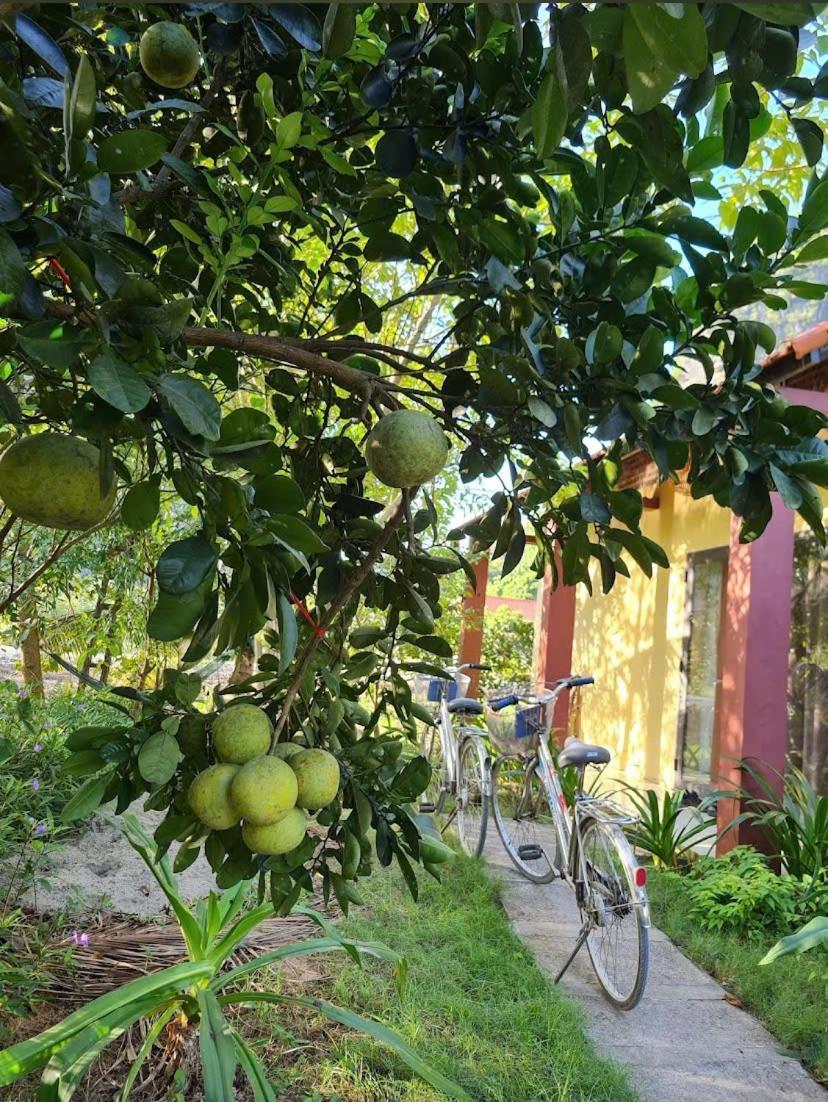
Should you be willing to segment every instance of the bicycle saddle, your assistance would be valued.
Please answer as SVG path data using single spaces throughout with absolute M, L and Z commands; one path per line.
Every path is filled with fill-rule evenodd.
M 610 763 L 611 755 L 608 749 L 596 745 L 586 744 L 576 739 L 571 739 L 558 756 L 558 767 L 564 767 L 569 765 L 582 766 L 589 764 L 598 765 Z
M 448 712 L 469 715 L 482 715 L 484 711 L 484 707 L 482 703 L 472 698 L 462 697 L 457 697 L 448 703 Z

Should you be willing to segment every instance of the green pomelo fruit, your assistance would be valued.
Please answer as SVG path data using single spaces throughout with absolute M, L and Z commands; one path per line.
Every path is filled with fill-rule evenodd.
M 435 865 L 450 861 L 455 858 L 455 852 L 448 846 L 440 840 L 427 835 L 423 835 L 420 840 L 420 850 L 421 858 L 424 864 L 428 864 Z
M 104 520 L 114 505 L 116 488 L 114 482 L 106 496 L 102 495 L 100 484 L 100 453 L 96 447 L 79 438 L 53 433 L 41 433 L 20 440 L 7 449 L 0 460 L 0 496 L 9 510 L 30 523 L 56 529 L 87 530 Z
M 264 755 L 269 747 L 272 733 L 270 722 L 265 712 L 254 705 L 246 703 L 239 703 L 228 708 L 217 717 L 213 724 L 213 741 L 217 757 L 224 762 L 243 764 Z
M 202 823 L 214 830 L 223 830 L 234 827 L 241 819 L 230 800 L 230 786 L 238 771 L 238 766 L 230 764 L 218 764 L 208 768 L 197 775 L 191 784 L 187 794 L 190 809 Z
M 295 805 L 298 793 L 298 785 L 295 774 L 287 763 L 274 756 L 263 756 L 252 760 L 241 766 L 231 784 L 230 799 L 237 812 L 245 822 L 257 826 L 271 825 L 279 821 Z
M 201 59 L 197 43 L 185 26 L 168 21 L 161 21 L 150 26 L 140 38 L 139 55 L 142 68 L 149 78 L 163 87 L 176 89 L 184 87 L 193 80 L 201 65 Z
M 274 749 L 274 755 L 283 760 L 287 760 L 307 748 L 300 744 L 292 742 L 279 743 Z
M 268 855 L 278 855 L 287 853 L 296 848 L 305 837 L 308 820 L 308 814 L 300 808 L 292 808 L 278 822 L 263 826 L 245 824 L 242 829 L 242 835 L 244 842 L 253 853 Z
M 327 806 L 336 796 L 339 788 L 340 774 L 339 764 L 335 757 L 328 752 L 319 748 L 303 750 L 289 759 L 289 765 L 296 775 L 298 785 L 297 806 L 313 810 Z
M 122 284 L 114 297 L 119 302 L 127 306 L 148 306 L 157 307 L 163 304 L 163 297 L 154 283 L 148 279 L 141 277 L 129 277 Z
M 365 456 L 369 468 L 381 483 L 391 487 L 408 488 L 432 480 L 445 465 L 449 450 L 448 440 L 435 419 L 426 413 L 409 410 L 397 410 L 382 417 L 366 439 Z

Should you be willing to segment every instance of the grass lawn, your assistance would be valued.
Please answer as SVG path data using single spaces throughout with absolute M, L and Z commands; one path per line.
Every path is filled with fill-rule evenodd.
M 371 962 L 362 969 L 350 963 L 331 970 L 331 989 L 319 993 L 337 1003 L 376 1018 L 400 1031 L 424 1059 L 463 1086 L 473 1098 L 490 1102 L 623 1102 L 636 1098 L 620 1069 L 597 1058 L 584 1033 L 581 1010 L 549 984 L 511 928 L 499 904 L 498 892 L 479 863 L 459 856 L 440 884 L 424 876 L 419 904 L 412 901 L 399 876 L 381 872 L 360 888 L 368 905 L 354 911 L 344 925 L 352 936 L 381 941 L 408 957 L 409 969 L 405 1000 L 399 1001 L 389 966 Z M 303 1083 L 304 1093 L 287 1097 L 315 1102 L 435 1102 L 443 1096 L 413 1077 L 389 1050 L 359 1035 L 338 1031 L 329 1033 L 325 1048 L 318 1045 L 291 1070 L 294 1081 Z
M 800 957 L 786 956 L 768 966 L 759 967 L 758 962 L 777 939 L 773 936 L 751 942 L 732 934 L 713 933 L 700 929 L 697 921 L 690 916 L 686 889 L 680 876 L 652 871 L 648 881 L 653 921 L 695 961 L 713 975 L 745 1005 L 788 1050 L 802 1060 L 821 1081 L 828 1081 L 828 1016 L 826 1012 L 826 986 L 828 982 L 828 954 L 815 950 Z

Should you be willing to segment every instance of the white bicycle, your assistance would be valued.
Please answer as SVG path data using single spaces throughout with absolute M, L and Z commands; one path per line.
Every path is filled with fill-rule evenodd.
M 556 978 L 558 983 L 582 946 L 586 944 L 595 974 L 608 1000 L 619 1009 L 632 1009 L 641 998 L 648 973 L 650 916 L 646 891 L 646 870 L 638 864 L 624 830 L 637 820 L 604 797 L 583 792 L 586 766 L 605 766 L 611 759 L 607 749 L 569 738 L 556 763 L 548 746 L 555 702 L 562 692 L 594 683 L 591 677 L 569 677 L 553 683 L 549 691 L 528 695 L 513 694 L 490 702 L 487 723 L 491 740 L 502 753 L 495 761 L 491 771 L 492 806 L 498 831 L 512 863 L 528 879 L 541 884 L 560 877 L 574 890 L 582 924 L 574 949 Z M 570 802 L 566 798 L 558 770 L 573 766 L 578 780 Z M 508 718 L 497 715 L 501 710 L 521 704 L 528 707 Z
M 446 816 L 441 828 L 443 832 L 454 820 L 462 848 L 469 856 L 480 856 L 485 843 L 491 793 L 488 758 L 484 742 L 487 733 L 484 728 L 469 725 L 462 721 L 484 715 L 483 703 L 464 695 L 471 681 L 463 670 L 489 670 L 488 666 L 475 663 L 467 663 L 456 667 L 445 667 L 454 680 L 431 679 L 428 686 L 429 700 L 438 704 L 434 724 L 426 728 L 420 743 L 420 752 L 432 765 L 432 778 L 420 805 L 420 811 L 437 817 Z

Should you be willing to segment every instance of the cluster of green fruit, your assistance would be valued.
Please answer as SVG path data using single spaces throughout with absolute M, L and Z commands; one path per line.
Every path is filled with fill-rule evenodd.
M 47 432 L 25 437 L 11 445 L 0 459 L 0 498 L 14 514 L 34 524 L 59 529 L 86 530 L 102 522 L 112 509 L 115 498 L 115 482 L 104 490 L 102 486 L 100 452 L 95 446 L 77 437 Z M 368 467 L 381 482 L 390 487 L 409 488 L 433 479 L 445 465 L 449 448 L 448 441 L 435 419 L 426 413 L 401 408 L 381 418 L 366 440 L 365 454 Z
M 336 758 L 323 749 L 305 747 L 296 743 L 277 744 L 273 756 L 268 753 L 272 736 L 270 721 L 263 710 L 251 704 L 239 703 L 222 712 L 213 725 L 213 745 L 218 762 L 197 775 L 190 786 L 187 796 L 190 810 L 207 827 L 213 830 L 227 830 L 242 822 L 242 838 L 252 853 L 278 855 L 290 852 L 302 842 L 308 830 L 309 813 L 330 805 L 339 791 L 340 771 Z

